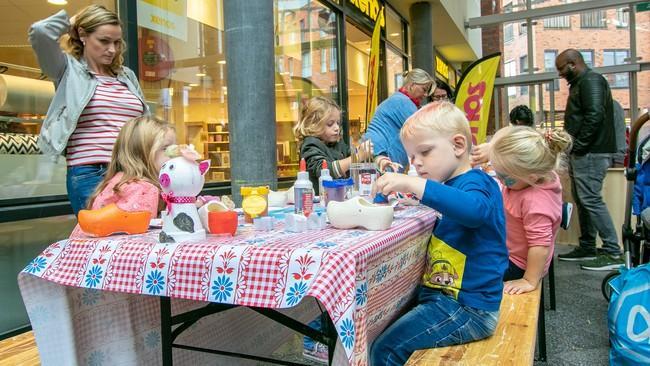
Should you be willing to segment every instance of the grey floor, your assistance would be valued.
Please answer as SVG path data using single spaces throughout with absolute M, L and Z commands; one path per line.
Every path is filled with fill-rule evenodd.
M 607 313 L 608 305 L 601 293 L 601 284 L 603 277 L 609 272 L 583 271 L 575 262 L 563 262 L 556 259 L 555 266 L 556 301 L 556 311 L 549 311 L 548 286 L 545 290 L 546 312 L 545 310 L 547 349 L 547 362 L 535 362 L 535 366 L 548 365 L 587 365 L 591 366 L 608 365 L 608 354 L 609 350 L 607 320 Z M 573 247 L 558 245 L 556 249 L 556 254 L 570 251 Z

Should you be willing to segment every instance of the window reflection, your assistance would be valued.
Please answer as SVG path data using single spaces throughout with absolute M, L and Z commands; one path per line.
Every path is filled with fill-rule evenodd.
M 335 13 L 318 1 L 300 0 L 275 0 L 274 6 L 276 35 L 275 40 L 276 59 L 275 72 L 276 118 L 278 177 L 292 177 L 296 175 L 298 164 L 298 154 L 297 145 L 292 129 L 299 119 L 301 102 L 313 96 L 326 96 L 338 102 L 338 96 L 336 32 L 337 17 Z

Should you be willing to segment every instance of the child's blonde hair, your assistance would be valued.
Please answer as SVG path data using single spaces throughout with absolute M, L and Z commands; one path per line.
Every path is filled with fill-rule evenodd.
M 429 103 L 407 119 L 400 132 L 400 137 L 402 141 L 413 136 L 428 133 L 450 137 L 456 134 L 460 134 L 466 138 L 467 144 L 466 155 L 471 151 L 472 143 L 472 137 L 469 123 L 464 113 L 452 103 L 447 101 Z
M 112 158 L 103 181 L 100 183 L 89 201 L 90 208 L 95 199 L 105 188 L 110 180 L 118 173 L 123 173 L 122 179 L 113 187 L 114 193 L 119 194 L 121 185 L 136 180 L 142 180 L 160 188 L 158 177 L 159 171 L 155 164 L 157 152 L 161 149 L 165 141 L 164 137 L 169 131 L 173 131 L 174 127 L 165 121 L 149 116 L 141 116 L 126 122 L 119 133 L 112 152 Z
M 572 140 L 570 135 L 562 129 L 556 129 L 540 132 L 531 127 L 523 126 L 510 126 L 498 131 L 491 142 L 490 157 L 493 166 L 508 175 L 518 178 L 531 185 L 538 183 L 529 180 L 529 175 L 535 175 L 544 181 L 552 179 L 552 172 L 557 169 L 562 168 L 564 153 L 572 147 Z
M 298 123 L 293 130 L 299 146 L 300 146 L 305 138 L 309 136 L 319 137 L 325 130 L 325 123 L 330 115 L 334 111 L 340 111 L 339 107 L 335 102 L 328 98 L 318 96 L 311 98 L 304 103 L 301 112 L 301 117 Z

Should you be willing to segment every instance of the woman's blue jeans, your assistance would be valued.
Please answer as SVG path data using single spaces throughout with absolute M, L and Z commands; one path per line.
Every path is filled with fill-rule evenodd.
M 107 170 L 107 164 L 91 164 L 87 165 L 71 166 L 67 168 L 66 185 L 68 196 L 74 213 L 76 216 L 81 209 L 86 209 L 88 205 L 88 201 L 94 192 L 96 188 L 101 182 Z
M 435 290 L 421 285 L 416 306 L 389 326 L 373 343 L 370 353 L 370 366 L 399 365 L 404 365 L 413 352 L 422 349 L 441 347 L 466 343 L 485 338 L 493 334 L 496 328 L 499 311 L 489 312 L 462 305 L 451 297 Z

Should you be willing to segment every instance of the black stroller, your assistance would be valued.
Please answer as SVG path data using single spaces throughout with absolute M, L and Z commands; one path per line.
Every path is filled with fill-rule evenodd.
M 625 268 L 630 269 L 637 265 L 647 263 L 650 252 L 648 246 L 650 235 L 650 230 L 645 227 L 640 216 L 637 216 L 636 224 L 633 231 L 631 222 L 632 214 L 632 203 L 634 192 L 634 186 L 637 179 L 637 162 L 642 163 L 641 159 L 637 159 L 638 155 L 640 157 L 638 142 L 639 133 L 644 124 L 650 119 L 649 113 L 645 113 L 636 120 L 631 129 L 629 139 L 628 156 L 628 163 L 625 171 L 625 175 L 627 180 L 627 186 L 625 206 L 625 219 L 622 228 L 622 237 L 624 250 Z M 619 271 L 615 270 L 607 274 L 603 280 L 601 286 L 602 293 L 606 300 L 609 301 L 611 292 L 610 281 L 619 275 Z M 644 143 L 650 143 L 649 139 L 644 139 Z

